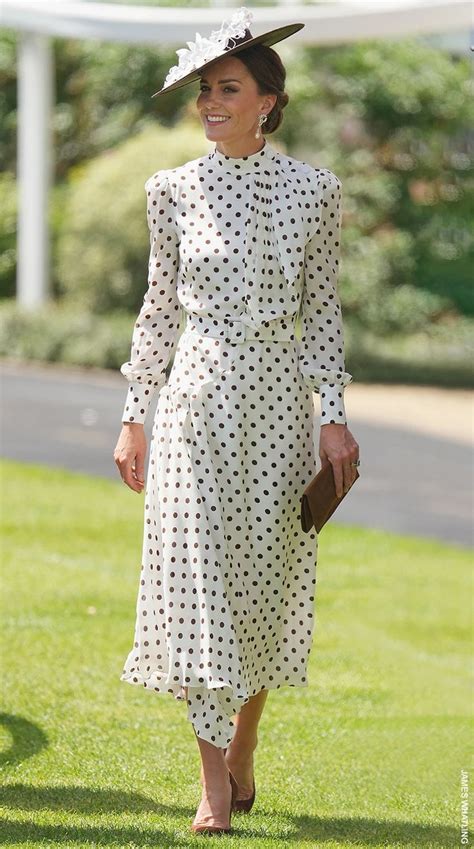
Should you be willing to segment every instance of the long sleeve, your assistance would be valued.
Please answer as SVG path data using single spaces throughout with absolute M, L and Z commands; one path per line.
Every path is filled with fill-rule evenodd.
M 181 314 L 177 291 L 177 280 L 179 265 L 179 239 L 176 231 L 174 202 L 166 175 L 158 171 L 145 182 L 147 197 L 147 218 L 150 235 L 150 251 L 148 269 L 148 287 L 134 327 L 131 347 L 130 360 L 122 365 L 120 370 L 130 383 L 122 416 L 122 422 L 144 423 L 153 397 L 166 382 L 166 370 L 177 341 Z
M 341 182 L 331 171 L 324 169 L 321 186 L 322 190 L 321 215 L 318 229 L 305 246 L 304 283 L 301 307 L 301 318 L 302 336 L 299 357 L 299 368 L 305 384 L 320 395 L 321 415 L 321 425 L 332 423 L 347 424 L 344 403 L 344 387 L 353 381 L 352 375 L 345 371 L 344 340 L 341 305 L 337 288 L 340 254 L 342 203 Z

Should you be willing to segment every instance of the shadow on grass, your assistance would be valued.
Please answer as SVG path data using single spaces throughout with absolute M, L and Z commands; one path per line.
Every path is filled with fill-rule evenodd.
M 62 810 L 79 813 L 129 813 L 141 810 L 172 818 L 188 816 L 188 822 L 178 826 L 175 821 L 166 828 L 155 828 L 151 825 L 118 827 L 96 824 L 88 826 L 43 825 L 3 819 L 3 845 L 33 842 L 55 845 L 120 845 L 168 847 L 182 845 L 185 839 L 202 841 L 202 836 L 194 836 L 190 830 L 191 819 L 196 812 L 180 807 L 165 806 L 145 797 L 112 790 L 88 790 L 83 787 L 50 787 L 36 788 L 17 784 L 3 789 L 1 793 L 2 804 L 19 809 L 26 813 L 32 810 Z M 272 827 L 273 812 L 260 809 L 253 814 L 235 814 L 232 818 L 232 831 L 228 836 L 258 842 L 281 841 L 282 847 L 295 843 L 314 847 L 338 841 L 345 845 L 370 846 L 413 846 L 417 849 L 456 846 L 460 834 L 451 827 L 430 825 L 426 826 L 406 821 L 382 821 L 352 817 L 303 817 L 277 812 L 278 824 Z M 225 839 L 225 835 L 219 835 L 219 842 Z
M 164 805 L 143 794 L 107 788 L 95 788 L 49 785 L 39 787 L 14 782 L 0 788 L 0 803 L 3 808 L 29 815 L 33 812 L 56 812 L 83 815 L 114 815 L 147 814 L 147 822 L 142 825 L 119 827 L 94 823 L 89 826 L 42 825 L 2 818 L 3 845 L 31 842 L 70 846 L 70 844 L 156 846 L 161 848 L 183 845 L 183 841 L 202 840 L 202 836 L 192 834 L 189 827 L 196 811 L 181 805 Z M 256 806 L 251 815 L 235 814 L 232 819 L 232 831 L 229 836 L 255 841 L 280 841 L 283 846 L 294 844 L 313 846 L 336 841 L 362 846 L 379 845 L 395 846 L 438 847 L 454 846 L 460 836 L 455 829 L 443 826 L 425 826 L 405 821 L 379 821 L 366 818 L 340 817 L 325 818 L 296 816 L 283 811 L 266 810 Z M 0 717 L 2 723 L 12 736 L 11 746 L 1 755 L 3 767 L 14 766 L 36 754 L 48 744 L 47 736 L 32 722 L 3 713 Z M 166 828 L 153 828 L 149 821 L 150 815 L 162 816 L 175 821 Z M 175 818 L 188 817 L 188 822 L 177 827 Z M 225 835 L 219 835 L 219 840 L 225 840 Z
M 0 713 L 0 724 L 11 737 L 11 742 L 10 746 L 0 753 L 0 767 L 15 765 L 33 756 L 47 746 L 48 742 L 47 736 L 44 733 L 36 724 L 22 718 L 6 713 Z

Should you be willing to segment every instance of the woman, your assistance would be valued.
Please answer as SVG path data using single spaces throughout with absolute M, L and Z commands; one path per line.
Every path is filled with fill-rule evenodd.
M 130 383 L 114 458 L 124 481 L 134 492 L 143 492 L 146 445 L 143 426 L 152 397 L 157 398 L 146 485 L 143 554 L 134 645 L 127 658 L 121 680 L 186 700 L 201 756 L 202 799 L 191 827 L 196 832 L 230 831 L 231 810 L 250 811 L 255 795 L 253 764 L 258 725 L 269 690 L 287 686 L 307 686 L 306 670 L 314 623 L 316 533 L 304 534 L 300 522 L 301 492 L 317 471 L 313 445 L 313 390 L 320 394 L 322 420 L 318 453 L 323 464 L 332 463 L 338 495 L 352 486 L 359 447 L 347 427 L 342 394 L 353 377 L 344 370 L 344 347 L 340 303 L 336 288 L 340 249 L 341 183 L 330 170 L 310 166 L 281 154 L 262 137 L 278 128 L 288 97 L 284 90 L 285 70 L 277 53 L 268 46 L 302 28 L 299 23 L 253 38 L 249 29 L 250 13 L 243 7 L 217 32 L 180 52 L 180 64 L 171 69 L 159 94 L 199 78 L 197 107 L 207 138 L 215 144 L 211 153 L 172 169 L 158 171 L 146 181 L 150 252 L 148 290 L 134 330 L 130 360 L 120 369 Z M 302 343 L 295 340 L 295 320 L 301 313 Z M 187 322 L 179 336 L 182 309 Z M 165 371 L 174 354 L 168 382 Z

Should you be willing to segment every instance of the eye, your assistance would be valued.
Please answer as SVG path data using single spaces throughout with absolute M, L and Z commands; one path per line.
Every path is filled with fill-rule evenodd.
M 237 92 L 238 90 L 231 86 L 225 86 L 224 88 L 224 92 L 226 90 L 233 92 Z M 209 87 L 205 84 L 203 84 L 200 86 L 200 90 L 201 92 L 208 88 Z

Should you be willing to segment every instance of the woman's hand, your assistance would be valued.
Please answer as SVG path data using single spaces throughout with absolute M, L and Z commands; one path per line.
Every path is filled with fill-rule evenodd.
M 127 422 L 123 424 L 114 453 L 114 459 L 123 480 L 132 490 L 139 493 L 143 490 L 144 484 L 144 465 L 147 447 L 143 424 L 137 423 L 129 423 Z
M 323 468 L 331 461 L 333 470 L 337 497 L 341 497 L 350 487 L 355 479 L 356 467 L 350 464 L 359 460 L 359 446 L 346 425 L 336 423 L 321 425 L 320 432 L 319 455 Z

